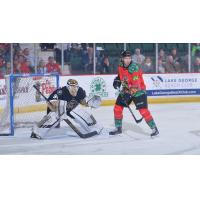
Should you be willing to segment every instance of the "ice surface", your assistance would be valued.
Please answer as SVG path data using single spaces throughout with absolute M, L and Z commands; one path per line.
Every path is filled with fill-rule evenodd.
M 200 154 L 200 103 L 181 103 L 179 104 L 159 104 L 149 105 L 149 108 L 156 122 L 160 132 L 160 136 L 154 139 L 149 138 L 151 131 L 144 121 L 139 124 L 135 123 L 127 108 L 124 110 L 123 129 L 123 134 L 114 136 L 109 136 L 108 132 L 114 127 L 113 116 L 113 106 L 107 107 L 102 107 L 92 111 L 98 122 L 104 126 L 104 128 L 101 134 L 88 139 L 81 139 L 68 127 L 63 123 L 61 129 L 55 129 L 48 133 L 46 139 L 42 140 L 30 139 L 30 128 L 23 128 L 17 129 L 15 136 L 0 136 L 0 154 L 18 154 L 22 155 L 27 154 L 57 154 L 55 155 L 64 154 L 68 155 L 75 154 L 100 154 L 107 155 L 120 154 L 124 155 L 128 154 L 145 155 L 149 154 L 153 155 L 164 154 Z M 140 117 L 138 111 L 134 110 L 134 112 L 138 118 Z M 34 116 L 38 116 L 36 112 Z

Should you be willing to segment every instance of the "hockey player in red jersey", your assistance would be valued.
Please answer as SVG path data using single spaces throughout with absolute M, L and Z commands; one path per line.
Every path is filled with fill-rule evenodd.
M 113 86 L 116 90 L 117 89 L 121 88 L 119 96 L 117 98 L 114 108 L 115 130 L 114 130 L 109 133 L 110 135 L 121 134 L 122 132 L 123 109 L 133 101 L 137 109 L 145 120 L 148 125 L 152 130 L 151 136 L 155 136 L 159 134 L 159 132 L 152 116 L 149 110 L 148 109 L 147 99 L 146 88 L 143 78 L 141 66 L 135 63 L 132 63 L 132 58 L 131 52 L 127 51 L 123 51 L 121 55 L 121 61 L 118 67 L 118 76 L 114 79 Z

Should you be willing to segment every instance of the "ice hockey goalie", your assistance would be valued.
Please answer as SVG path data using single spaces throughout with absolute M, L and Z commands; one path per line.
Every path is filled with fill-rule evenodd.
M 66 119 L 76 123 L 79 125 L 84 133 L 80 134 L 88 133 L 92 132 L 94 134 L 88 134 L 88 137 L 94 135 L 99 134 L 102 128 L 101 126 L 98 126 L 97 122 L 92 114 L 88 113 L 85 109 L 77 108 L 79 104 L 89 107 L 94 108 L 98 108 L 101 104 L 101 98 L 96 95 L 90 98 L 86 97 L 86 93 L 83 88 L 79 86 L 77 81 L 73 79 L 69 79 L 66 86 L 57 89 L 49 96 L 47 104 L 47 114 L 36 124 L 33 127 L 31 135 L 31 138 L 42 139 L 46 136 L 49 131 L 54 128 L 58 128 L 62 120 L 66 121 Z

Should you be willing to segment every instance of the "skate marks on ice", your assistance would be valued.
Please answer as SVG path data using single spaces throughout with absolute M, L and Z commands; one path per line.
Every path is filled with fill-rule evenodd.
M 199 156 L 200 152 L 200 130 L 190 130 L 192 131 L 188 131 L 188 135 L 191 134 L 191 136 L 197 137 L 196 144 L 190 145 L 189 147 L 178 150 L 167 154 L 168 155 L 193 155 L 198 154 Z
M 200 137 L 200 130 L 193 130 L 191 131 L 190 132 L 190 133 L 195 135 L 196 136 Z
M 185 149 L 179 150 L 181 151 L 177 151 L 167 154 L 168 155 L 188 155 L 186 154 L 191 155 L 193 155 L 198 154 L 199 156 L 200 152 L 200 143 L 199 145 L 195 145 L 191 147 Z
M 137 140 L 143 139 L 148 137 L 149 139 L 150 135 L 150 131 L 149 133 L 143 130 L 145 129 L 141 128 L 141 126 L 137 125 L 132 123 L 124 122 L 123 126 L 124 128 L 123 127 L 123 132 L 129 136 L 133 137 L 136 141 Z
M 44 154 L 42 155 L 52 154 L 56 155 L 63 154 L 101 154 L 102 152 L 106 152 L 105 148 L 108 149 L 115 146 L 126 146 L 131 143 L 139 139 L 132 136 L 129 136 L 126 132 L 126 130 L 124 134 L 113 136 L 109 136 L 109 132 L 112 128 L 104 128 L 101 133 L 102 134 L 86 139 L 82 139 L 75 133 L 69 128 L 62 127 L 59 129 L 55 129 L 48 133 L 46 139 L 40 140 L 30 138 L 30 132 L 25 131 L 13 137 L 9 137 L 1 138 L 0 143 L 0 154 L 17 154 L 21 155 L 28 154 L 28 155 L 33 154 Z M 108 150 L 106 154 L 113 152 Z M 139 133 L 142 130 L 138 130 Z M 135 133 L 131 133 L 131 135 Z

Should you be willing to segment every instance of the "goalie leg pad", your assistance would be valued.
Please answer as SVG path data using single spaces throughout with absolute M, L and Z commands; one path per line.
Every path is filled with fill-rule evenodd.
M 54 112 L 50 112 L 49 114 L 44 116 L 41 121 L 34 125 L 32 129 L 32 133 L 35 133 L 38 137 L 43 138 L 49 130 L 50 127 L 51 128 L 53 126 L 57 125 L 59 123 L 58 119 L 59 119 L 58 115 Z M 48 129 L 46 129 L 47 127 Z
M 80 125 L 81 125 L 82 128 L 87 131 L 91 131 L 91 130 L 97 123 L 95 119 L 92 114 L 89 113 L 85 111 L 80 109 L 81 110 L 76 109 L 75 111 L 71 111 L 70 113 L 73 117 L 74 118 L 73 120 Z
M 95 95 L 87 101 L 88 106 L 92 108 L 96 108 L 100 107 L 100 106 L 102 102 L 101 97 L 97 95 Z
M 58 104 L 58 108 L 56 114 L 59 116 L 64 115 L 62 114 L 66 113 L 66 108 L 67 102 L 62 100 L 59 100 Z

